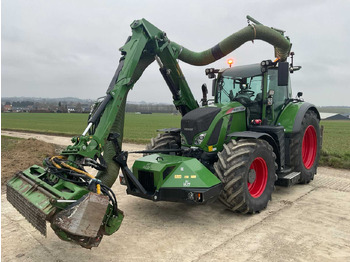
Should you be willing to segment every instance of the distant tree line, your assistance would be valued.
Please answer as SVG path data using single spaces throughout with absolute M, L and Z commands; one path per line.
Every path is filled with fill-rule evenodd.
M 17 102 L 12 102 L 12 106 L 15 107 L 21 108 L 25 108 L 29 106 L 33 106 L 34 104 L 34 102 L 32 101 L 15 101 Z
M 74 101 L 70 100 L 47 99 L 43 98 L 44 99 L 29 100 L 30 98 L 19 100 L 12 99 L 6 100 L 2 100 L 1 112 L 16 112 L 51 113 L 53 112 L 58 113 L 89 113 L 92 104 L 92 100 L 87 100 L 82 103 L 78 100 Z M 157 104 L 139 103 L 127 102 L 126 107 L 126 112 L 137 113 L 178 113 L 174 105 L 170 104 Z

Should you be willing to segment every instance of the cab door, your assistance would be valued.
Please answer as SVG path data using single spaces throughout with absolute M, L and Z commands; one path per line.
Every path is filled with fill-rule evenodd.
M 289 99 L 292 98 L 292 94 L 290 84 L 290 77 L 287 85 L 278 85 L 278 68 L 273 68 L 268 70 L 269 71 L 265 74 L 266 80 L 266 87 L 267 85 L 266 94 L 266 117 L 270 125 L 276 125 L 275 121 L 277 120 L 280 113 L 283 109 Z

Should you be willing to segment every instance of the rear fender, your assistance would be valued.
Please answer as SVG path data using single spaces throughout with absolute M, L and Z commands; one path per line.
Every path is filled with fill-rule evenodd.
M 311 104 L 312 103 L 305 102 L 299 101 L 301 102 L 293 102 L 288 104 L 282 112 L 279 117 L 276 123 L 276 124 L 284 127 L 285 131 L 285 133 L 296 133 L 300 130 L 302 121 L 306 112 L 310 110 L 314 111 L 317 115 L 318 119 L 320 119 L 320 115 L 315 105 Z
M 303 120 L 305 115 L 308 110 L 311 110 L 315 112 L 319 120 L 320 120 L 320 115 L 316 107 L 312 104 L 305 102 L 304 102 L 300 108 L 295 118 L 293 128 L 293 133 L 299 132 L 299 131 L 301 128 L 302 120 Z

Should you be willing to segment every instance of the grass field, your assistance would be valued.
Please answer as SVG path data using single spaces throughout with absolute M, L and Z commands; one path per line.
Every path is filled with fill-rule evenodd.
M 77 135 L 85 129 L 88 116 L 87 114 L 67 114 L 45 113 L 1 113 L 1 128 L 6 129 L 26 131 L 36 132 L 57 134 L 68 135 Z
M 81 134 L 84 130 L 86 128 L 88 116 L 87 114 L 67 114 L 45 113 L 1 113 L 1 129 L 36 132 L 72 136 Z M 181 115 L 161 114 L 141 114 L 127 113 L 125 118 L 124 141 L 145 144 L 149 142 L 149 140 L 157 134 L 156 130 L 159 129 L 173 127 L 180 127 Z
M 28 113 L 2 113 L 2 129 L 18 130 L 71 136 L 78 135 L 85 129 L 88 115 L 86 114 L 54 114 L 44 113 L 40 114 Z M 324 128 L 323 148 L 321 156 L 321 165 L 325 165 L 334 167 L 350 169 L 350 121 L 320 121 Z M 181 116 L 168 114 L 139 114 L 127 113 L 125 122 L 124 141 L 145 144 L 149 142 L 150 138 L 154 137 L 157 133 L 157 129 L 172 127 L 180 127 Z
M 321 157 L 321 164 L 328 166 L 350 169 L 350 121 L 333 121 L 330 120 L 326 121 L 321 121 L 321 123 L 324 127 L 324 132 L 323 145 Z

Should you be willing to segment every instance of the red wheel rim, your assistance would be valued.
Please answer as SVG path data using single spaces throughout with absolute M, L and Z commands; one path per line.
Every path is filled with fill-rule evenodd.
M 267 182 L 268 175 L 268 171 L 266 163 L 264 159 L 260 157 L 257 157 L 252 163 L 250 167 L 250 169 L 254 170 L 256 175 L 255 179 L 253 183 L 247 183 L 249 192 L 252 197 L 257 198 L 261 196 L 265 189 Z
M 317 147 L 317 138 L 315 128 L 311 125 L 309 125 L 306 129 L 303 137 L 302 146 L 302 160 L 304 165 L 306 169 L 310 169 L 313 165 L 316 157 Z

